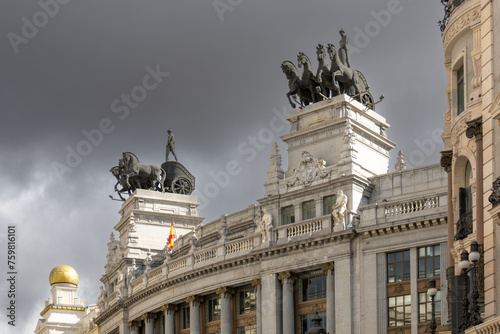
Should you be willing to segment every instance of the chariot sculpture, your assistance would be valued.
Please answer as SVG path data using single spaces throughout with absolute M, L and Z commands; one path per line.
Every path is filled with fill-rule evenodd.
M 114 188 L 121 200 L 125 201 L 123 194 L 131 195 L 136 189 L 145 189 L 154 191 L 175 193 L 176 194 L 189 195 L 194 191 L 195 185 L 195 177 L 182 164 L 177 161 L 177 157 L 175 153 L 175 145 L 172 130 L 168 130 L 169 136 L 167 142 L 166 161 L 159 167 L 155 165 L 145 165 L 141 163 L 135 154 L 128 152 L 123 153 L 118 165 L 111 168 L 110 171 L 115 177 L 117 181 Z M 174 155 L 176 161 L 168 161 L 168 156 L 170 152 Z
M 282 62 L 281 67 L 288 80 L 289 91 L 286 95 L 293 109 L 297 104 L 302 108 L 310 104 L 342 94 L 348 95 L 362 103 L 368 107 L 374 107 L 374 102 L 373 97 L 369 91 L 369 87 L 363 74 L 357 69 L 351 68 L 349 60 L 347 35 L 342 29 L 340 33 L 342 37 L 338 52 L 333 44 L 328 44 L 326 53 L 323 45 L 319 44 L 316 50 L 318 65 L 316 74 L 313 73 L 311 62 L 305 53 L 300 52 L 297 57 L 298 67 L 303 69 L 302 77 L 298 72 L 297 68 L 292 62 L 287 60 Z M 331 62 L 331 66 L 328 65 L 327 57 L 327 53 Z M 298 101 L 294 98 L 298 96 Z

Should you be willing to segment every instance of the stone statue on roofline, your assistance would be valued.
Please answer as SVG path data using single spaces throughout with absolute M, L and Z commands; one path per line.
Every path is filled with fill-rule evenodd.
M 268 213 L 266 208 L 262 208 L 261 213 L 257 218 L 256 222 L 257 226 L 257 227 L 256 231 L 261 234 L 261 242 L 264 243 L 271 241 L 271 232 L 273 228 L 272 221 L 272 216 L 269 212 Z

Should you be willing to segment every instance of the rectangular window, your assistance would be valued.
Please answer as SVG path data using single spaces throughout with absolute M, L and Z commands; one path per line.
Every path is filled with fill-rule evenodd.
M 313 200 L 305 202 L 302 203 L 302 220 L 304 220 L 311 219 L 316 217 L 316 214 L 315 201 Z
M 209 322 L 220 320 L 221 310 L 221 301 L 219 296 L 215 294 L 213 294 L 206 297 L 206 321 Z
M 418 266 L 419 270 L 418 277 L 420 278 L 431 277 L 440 275 L 440 248 L 439 244 L 434 246 L 430 246 L 424 247 L 418 249 Z
M 333 205 L 335 204 L 336 200 L 336 195 L 330 195 L 332 196 L 327 196 L 323 198 L 323 215 L 330 215 L 332 211 Z
M 464 81 L 464 69 L 463 64 L 457 71 L 457 115 L 460 115 L 465 109 L 465 93 L 464 88 L 465 90 Z
M 255 334 L 257 333 L 256 329 L 256 325 L 254 324 L 250 325 L 248 325 L 240 327 L 237 328 L 237 334 Z
M 315 316 L 316 314 L 315 313 L 311 314 L 299 315 L 299 327 L 300 325 L 299 333 L 306 333 L 312 326 L 313 325 L 312 320 Z M 318 314 L 322 319 L 321 323 L 321 327 L 325 328 L 326 326 L 326 312 L 319 312 Z
M 410 280 L 410 254 L 409 250 L 405 250 L 407 251 L 403 251 L 392 253 L 387 253 L 387 275 L 388 283 L 397 282 L 408 280 Z
M 185 305 L 181 306 L 181 329 L 186 329 L 190 328 L 190 308 L 188 304 L 183 304 Z
M 411 295 L 402 295 L 404 296 L 388 297 L 388 323 L 389 327 L 398 326 L 411 325 Z
M 294 208 L 293 206 L 290 206 L 282 208 L 282 225 L 285 225 L 295 223 L 295 215 Z
M 431 297 L 425 292 L 421 292 L 423 293 L 419 293 L 419 322 L 422 323 L 431 322 L 432 318 L 432 313 Z M 442 292 L 438 291 L 435 297 L 435 317 L 436 323 L 440 323 L 441 319 L 441 293 Z
M 250 286 L 247 287 L 239 288 L 237 296 L 238 313 L 239 315 L 244 314 L 255 312 L 256 308 L 256 296 L 254 287 Z
M 315 271 L 299 277 L 299 302 L 302 302 L 319 299 L 326 298 L 326 277 L 322 271 Z

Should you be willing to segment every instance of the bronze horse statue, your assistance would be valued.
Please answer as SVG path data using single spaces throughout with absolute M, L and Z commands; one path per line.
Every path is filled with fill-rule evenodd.
M 307 56 L 303 52 L 299 52 L 297 56 L 298 66 L 300 68 L 304 66 L 302 78 L 302 84 L 312 92 L 316 92 L 316 88 L 318 85 L 318 81 L 312 70 L 311 62 Z M 320 100 L 316 94 L 312 94 L 312 102 L 314 103 Z
M 339 58 L 338 52 L 333 44 L 328 44 L 327 50 L 330 57 L 332 63 L 331 68 L 331 74 L 334 80 L 340 82 L 341 93 L 346 94 L 352 96 L 356 95 L 360 92 L 358 71 L 347 66 L 342 63 Z
M 300 108 L 302 108 L 318 99 L 316 90 L 311 91 L 308 87 L 304 86 L 304 85 L 294 64 L 290 61 L 287 60 L 282 62 L 281 67 L 282 70 L 285 74 L 288 80 L 289 92 L 286 94 L 290 104 L 291 104 L 292 108 L 296 108 L 296 104 L 292 101 L 291 96 L 296 95 L 299 97 L 300 103 Z
M 142 182 L 147 188 L 149 185 L 149 190 L 157 190 L 163 192 L 165 191 L 164 187 L 164 183 L 166 176 L 165 171 L 161 168 L 157 166 L 153 165 L 145 165 L 140 163 L 138 158 L 132 153 L 128 152 L 124 152 L 123 157 L 120 161 L 119 166 L 127 176 L 127 180 L 133 180 L 136 184 L 136 188 L 142 188 L 141 185 L 141 180 L 146 180 L 146 182 Z
M 330 97 L 330 92 L 332 97 L 340 95 L 340 87 L 338 83 L 334 78 L 327 63 L 325 50 L 323 44 L 318 44 L 316 53 L 318 62 L 319 63 L 317 72 L 316 76 L 317 80 L 321 87 L 322 92 L 326 97 Z

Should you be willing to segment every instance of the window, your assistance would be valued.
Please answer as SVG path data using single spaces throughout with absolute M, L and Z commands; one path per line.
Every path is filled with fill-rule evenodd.
M 257 333 L 256 329 L 256 325 L 254 324 L 250 325 L 248 325 L 240 327 L 237 328 L 237 334 L 255 334 Z
M 330 195 L 332 196 L 327 196 L 323 198 L 323 215 L 330 215 L 332 211 L 333 205 L 335 204 L 336 200 L 336 195 Z
M 219 296 L 215 294 L 213 294 L 206 297 L 206 321 L 209 322 L 220 320 L 221 310 L 221 301 Z
M 181 310 L 181 329 L 186 329 L 190 328 L 190 308 L 188 304 L 183 304 L 181 307 L 180 312 Z
M 409 250 L 405 250 L 407 251 L 403 251 L 392 253 L 387 253 L 387 275 L 388 283 L 397 282 L 408 280 L 410 280 L 410 254 Z
M 460 115 L 465 109 L 465 94 L 464 87 L 465 89 L 464 82 L 464 69 L 463 64 L 457 71 L 457 88 L 456 86 L 457 92 L 457 115 Z
M 424 323 L 432 321 L 432 314 L 431 312 L 432 308 L 431 303 L 431 299 L 427 292 L 420 292 L 419 295 L 419 323 Z M 435 317 L 436 323 L 440 323 L 441 319 L 441 293 L 442 292 L 438 291 L 434 299 L 435 303 Z
M 322 271 L 315 271 L 305 275 L 299 277 L 299 302 L 302 302 L 319 299 L 326 298 L 326 277 Z
M 315 201 L 313 200 L 305 202 L 302 203 L 302 220 L 304 220 L 311 219 L 316 217 L 316 214 Z
M 472 211 L 472 199 L 471 180 L 473 177 L 472 169 L 471 165 L 469 161 L 467 161 L 465 168 L 464 184 L 464 188 L 459 188 L 459 213 L 460 217 L 463 215 Z
M 418 266 L 419 270 L 418 277 L 420 278 L 431 277 L 440 275 L 440 248 L 439 244 L 434 246 L 423 247 L 418 249 Z
M 404 296 L 388 297 L 388 315 L 389 327 L 398 326 L 411 325 L 411 295 L 402 295 Z
M 300 315 L 299 320 L 299 327 L 300 325 L 299 333 L 306 333 L 312 326 L 313 325 L 312 320 L 315 316 L 316 315 L 315 313 L 313 314 Z M 326 326 L 326 312 L 319 312 L 318 314 L 322 319 L 322 320 L 321 324 L 324 329 Z
M 295 215 L 294 208 L 293 206 L 290 206 L 282 208 L 282 225 L 285 225 L 295 223 Z
M 239 288 L 237 296 L 238 313 L 239 315 L 244 314 L 251 313 L 256 311 L 256 296 L 254 287 L 250 286 L 247 287 Z

